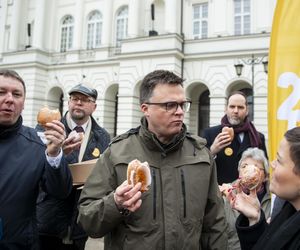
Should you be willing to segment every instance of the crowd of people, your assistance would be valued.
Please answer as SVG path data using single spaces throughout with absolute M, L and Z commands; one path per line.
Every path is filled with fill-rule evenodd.
M 31 128 L 23 125 L 21 112 L 24 108 L 26 89 L 24 80 L 14 70 L 0 70 L 0 204 L 0 250 L 33 250 L 64 249 L 84 250 L 88 236 L 95 237 L 104 237 L 105 249 L 243 249 L 300 249 L 300 126 L 287 131 L 279 146 L 276 159 L 271 163 L 272 173 L 270 178 L 268 159 L 264 135 L 258 131 L 248 117 L 249 107 L 244 93 L 236 91 L 229 94 L 221 124 L 204 130 L 203 138 L 189 133 L 184 122 L 185 113 L 189 111 L 191 103 L 186 97 L 182 78 L 167 70 L 156 70 L 144 76 L 140 88 L 140 108 L 143 113 L 139 126 L 110 140 L 108 132 L 98 125 L 92 114 L 96 110 L 97 90 L 83 84 L 76 85 L 69 91 L 68 110 L 61 119 Z M 127 180 L 127 166 L 135 158 L 150 165 L 151 184 L 148 191 L 141 190 L 142 183 L 130 184 Z M 98 159 L 92 172 L 84 184 L 73 184 L 69 164 L 84 162 L 93 159 Z M 254 188 L 247 188 L 241 184 L 242 170 L 253 164 L 259 171 L 258 182 Z M 281 205 L 275 216 L 271 212 L 271 192 L 281 199 Z M 72 131 L 85 134 L 79 141 L 71 137 Z M 234 139 L 230 138 L 229 133 L 222 130 L 226 126 L 234 129 Z M 42 132 L 46 141 L 39 138 Z

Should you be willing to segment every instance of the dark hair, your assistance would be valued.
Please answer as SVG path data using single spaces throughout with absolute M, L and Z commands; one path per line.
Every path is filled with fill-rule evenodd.
M 284 135 L 284 136 L 287 141 L 289 145 L 290 156 L 295 165 L 294 171 L 296 174 L 300 174 L 300 127 L 296 127 L 287 131 Z
M 153 93 L 154 88 L 159 84 L 166 84 L 179 85 L 183 86 L 183 79 L 172 72 L 165 70 L 155 70 L 145 76 L 140 87 L 140 104 L 142 104 L 148 101 L 151 97 Z
M 248 106 L 247 96 L 246 96 L 244 92 L 240 91 L 234 91 L 230 93 L 227 98 L 226 103 L 228 105 L 230 97 L 234 95 L 237 95 L 238 94 L 244 97 L 245 101 L 245 105 Z
M 16 71 L 7 69 L 0 69 L 0 76 L 2 75 L 3 77 L 16 79 L 17 80 L 22 83 L 22 84 L 24 88 L 24 92 L 26 92 L 25 82 L 24 81 L 19 75 Z

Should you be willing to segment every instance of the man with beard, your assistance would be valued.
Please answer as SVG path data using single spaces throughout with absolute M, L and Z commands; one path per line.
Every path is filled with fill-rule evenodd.
M 110 137 L 107 131 L 103 128 L 99 126 L 92 116 L 96 108 L 97 90 L 88 87 L 82 84 L 78 84 L 69 91 L 70 98 L 68 104 L 68 111 L 63 118 L 62 121 L 66 129 L 67 136 L 74 130 L 79 133 L 85 133 L 82 142 L 74 149 L 74 143 L 68 139 L 64 142 L 64 153 L 69 164 L 99 158 L 100 154 L 106 149 L 110 141 Z M 82 186 L 73 186 L 73 190 L 67 199 L 57 199 L 41 191 L 37 205 L 37 213 L 40 245 L 41 250 L 50 249 L 65 249 L 84 250 L 85 244 L 87 239 L 87 235 L 83 230 L 76 222 L 78 212 L 77 207 L 77 203 L 81 192 Z
M 243 152 L 250 147 L 257 147 L 263 150 L 267 157 L 267 152 L 265 144 L 265 139 L 263 134 L 257 131 L 255 127 L 249 119 L 248 116 L 248 106 L 247 99 L 244 93 L 239 91 L 235 91 L 230 94 L 227 99 L 227 103 L 224 115 L 221 120 L 221 124 L 204 130 L 203 136 L 207 141 L 207 146 L 215 157 L 215 159 L 217 166 L 217 174 L 218 182 L 220 185 L 224 183 L 230 183 L 238 178 L 238 163 Z M 232 141 L 229 134 L 226 132 L 222 132 L 222 127 L 232 127 L 234 130 L 234 137 Z

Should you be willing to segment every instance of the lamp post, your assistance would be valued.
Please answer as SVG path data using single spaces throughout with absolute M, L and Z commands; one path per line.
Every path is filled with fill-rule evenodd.
M 254 117 L 253 113 L 254 109 L 254 71 L 254 66 L 262 63 L 264 68 L 264 71 L 267 75 L 268 71 L 268 62 L 267 60 L 263 60 L 267 57 L 265 56 L 259 57 L 255 57 L 253 53 L 251 56 L 251 58 L 245 59 L 240 59 L 241 63 L 240 61 L 239 63 L 234 65 L 236 72 L 236 73 L 239 78 L 242 74 L 243 69 L 244 65 L 251 65 L 251 73 L 252 79 L 251 77 L 252 91 L 252 95 L 251 99 L 252 103 L 252 114 Z

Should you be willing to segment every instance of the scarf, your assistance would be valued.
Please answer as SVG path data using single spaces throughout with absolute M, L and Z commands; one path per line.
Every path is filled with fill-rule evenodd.
M 14 124 L 10 126 L 6 126 L 0 125 L 0 139 L 5 139 L 13 135 L 17 134 L 17 131 L 21 128 L 22 124 L 23 121 L 21 116 L 20 116 L 15 124 Z
M 260 136 L 258 132 L 252 123 L 252 122 L 249 121 L 248 116 L 246 118 L 244 122 L 238 125 L 231 125 L 228 120 L 227 115 L 224 115 L 221 120 L 221 126 L 224 127 L 224 126 L 231 127 L 234 129 L 234 133 L 237 134 L 238 134 L 242 132 L 247 133 L 249 134 L 250 142 L 251 147 L 257 147 L 259 148 L 262 144 L 262 142 Z

